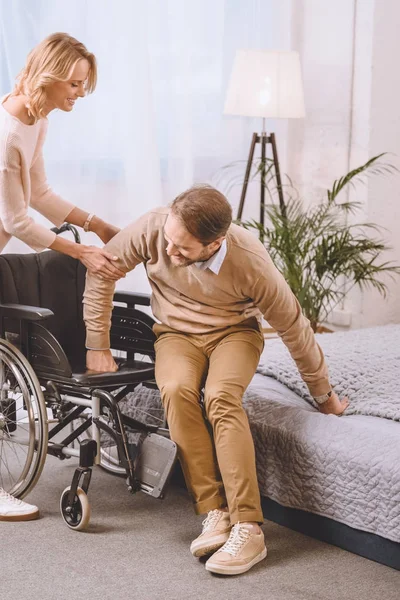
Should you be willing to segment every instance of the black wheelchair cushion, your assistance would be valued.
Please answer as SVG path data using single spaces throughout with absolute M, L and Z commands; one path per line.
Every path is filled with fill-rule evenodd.
M 85 332 L 82 301 L 86 271 L 83 265 L 77 260 L 65 255 L 50 250 L 37 254 L 8 254 L 0 255 L 0 302 L 29 305 L 50 309 L 55 314 L 42 323 L 56 337 L 64 350 L 70 362 L 71 366 L 85 363 Z
M 72 375 L 72 380 L 78 384 L 90 387 L 98 386 L 101 387 L 115 387 L 125 385 L 130 385 L 154 378 L 154 364 L 149 362 L 120 359 L 117 358 L 116 361 L 118 365 L 118 371 L 111 373 L 90 372 L 85 369 L 79 372 L 74 371 Z

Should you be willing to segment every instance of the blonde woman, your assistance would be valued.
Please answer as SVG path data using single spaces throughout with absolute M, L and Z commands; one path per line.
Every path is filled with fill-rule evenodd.
M 125 275 L 113 263 L 117 259 L 103 249 L 76 243 L 56 236 L 51 230 L 35 222 L 27 213 L 30 205 L 58 227 L 65 221 L 96 233 L 103 243 L 107 242 L 120 230 L 66 201 L 52 191 L 46 180 L 42 150 L 46 135 L 49 113 L 55 109 L 71 112 L 76 101 L 95 90 L 97 76 L 96 59 L 83 44 L 65 33 L 55 33 L 44 40 L 30 52 L 25 66 L 19 75 L 14 90 L 0 101 L 0 253 L 12 236 L 21 240 L 37 252 L 49 248 L 79 259 L 89 271 L 109 280 L 116 280 Z M 0 488 L 0 520 L 30 520 L 38 517 L 39 511 L 36 507 L 16 499 Z

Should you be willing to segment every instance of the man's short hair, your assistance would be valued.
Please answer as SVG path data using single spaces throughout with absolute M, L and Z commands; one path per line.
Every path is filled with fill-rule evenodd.
M 206 245 L 225 235 L 232 221 L 232 208 L 225 196 L 216 189 L 208 185 L 203 184 L 193 186 L 179 195 L 171 204 L 171 213 L 182 221 L 187 231 L 202 243 Z

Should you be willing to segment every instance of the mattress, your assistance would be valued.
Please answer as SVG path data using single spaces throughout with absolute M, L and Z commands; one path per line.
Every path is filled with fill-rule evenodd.
M 324 415 L 303 399 L 273 378 L 257 373 L 245 393 L 244 404 L 249 420 L 255 445 L 258 477 L 261 494 L 287 507 L 299 509 L 327 517 L 356 529 L 376 534 L 393 541 L 400 542 L 400 423 L 375 416 L 356 415 L 344 416 Z

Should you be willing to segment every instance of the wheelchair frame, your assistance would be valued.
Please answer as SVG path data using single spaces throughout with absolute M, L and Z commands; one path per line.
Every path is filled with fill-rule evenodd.
M 114 301 L 124 305 L 115 306 L 112 317 L 111 348 L 126 352 L 126 365 L 133 364 L 133 368 L 117 373 L 74 376 L 66 354 L 55 337 L 42 324 L 54 313 L 46 308 L 0 303 L 0 475 L 4 461 L 2 444 L 9 444 L 18 460 L 18 435 L 22 434 L 20 445 L 26 449 L 27 458 L 18 479 L 10 482 L 8 491 L 21 499 L 37 484 L 48 454 L 62 460 L 72 457 L 79 458 L 79 465 L 76 469 L 71 484 L 62 493 L 60 503 L 61 513 L 66 524 L 74 530 L 86 529 L 90 518 L 90 507 L 87 497 L 94 463 L 113 473 L 125 476 L 128 489 L 132 494 L 140 490 L 157 498 L 163 497 L 177 454 L 176 445 L 170 440 L 168 428 L 144 423 L 121 412 L 118 402 L 141 383 L 154 388 L 154 363 L 146 361 L 135 361 L 137 353 L 146 355 L 154 362 L 154 335 L 152 331 L 153 318 L 136 309 L 136 305 L 150 305 L 149 295 L 127 292 L 115 292 Z M 16 416 L 18 401 L 24 416 L 19 425 Z M 131 433 L 140 435 L 140 442 L 132 444 L 129 438 Z M 77 423 L 76 427 L 65 436 L 64 429 Z M 48 429 L 49 421 L 57 423 Z M 4 487 L 3 477 L 0 477 L 0 486 Z M 49 420 L 49 410 L 54 418 Z M 14 344 L 17 339 L 19 348 Z

